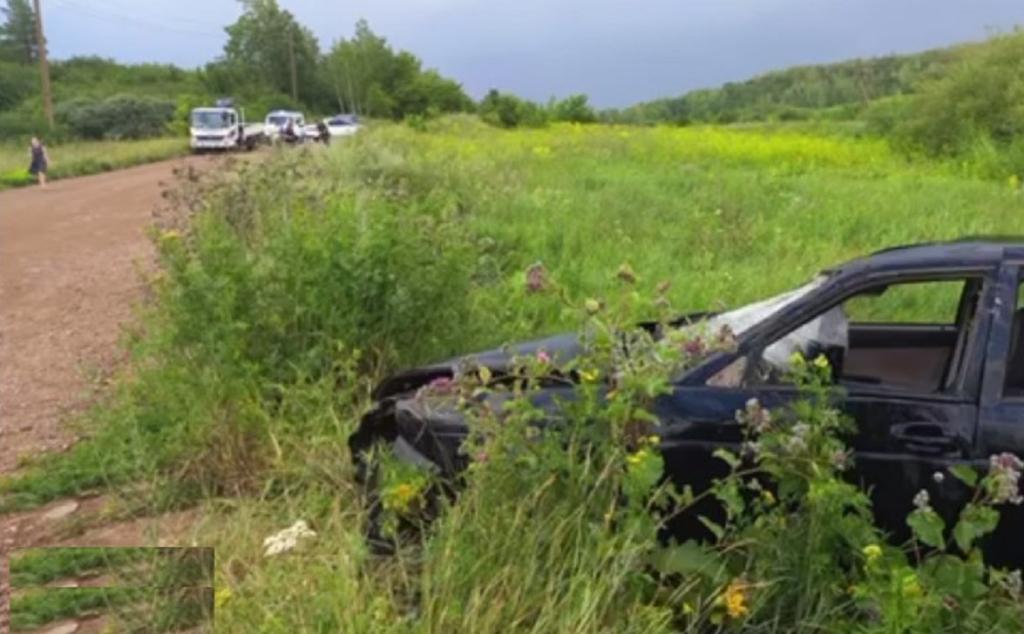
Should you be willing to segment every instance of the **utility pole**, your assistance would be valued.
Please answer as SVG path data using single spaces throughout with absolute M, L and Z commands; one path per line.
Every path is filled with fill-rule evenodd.
M 40 6 L 40 0 L 34 0 L 35 26 L 36 39 L 40 64 L 44 113 L 51 131 L 54 126 L 54 117 L 49 70 L 47 55 L 46 41 L 43 33 L 42 14 Z
M 294 49 L 294 29 L 289 28 L 288 44 L 289 50 L 290 67 L 291 77 L 291 89 L 293 101 L 298 102 L 297 72 Z

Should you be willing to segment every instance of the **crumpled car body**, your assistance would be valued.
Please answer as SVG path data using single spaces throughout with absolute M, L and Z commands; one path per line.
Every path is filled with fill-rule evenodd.
M 927 490 L 933 506 L 950 523 L 972 494 L 956 477 L 938 477 L 956 464 L 985 471 L 989 456 L 1003 451 L 1024 455 L 1024 309 L 1017 311 L 1019 287 L 1024 276 L 1024 241 L 982 239 L 894 248 L 834 267 L 794 291 L 726 313 L 689 315 L 677 322 L 731 327 L 738 341 L 734 350 L 715 352 L 674 380 L 671 393 L 658 399 L 654 407 L 667 479 L 699 492 L 728 471 L 726 465 L 712 455 L 718 447 L 738 451 L 744 437 L 734 414 L 753 398 L 770 408 L 784 407 L 800 396 L 796 387 L 786 383 L 782 369 L 794 351 L 809 357 L 824 353 L 833 367 L 836 401 L 857 428 L 848 442 L 853 452 L 852 477 L 870 492 L 877 521 L 900 543 L 910 536 L 905 521 L 917 492 Z M 469 431 L 457 408 L 423 408 L 415 393 L 435 379 L 453 376 L 461 367 L 487 367 L 495 377 L 508 370 L 513 358 L 545 352 L 557 365 L 582 353 L 581 342 L 570 333 L 458 358 L 397 374 L 376 387 L 374 404 L 348 442 L 363 481 L 372 483 L 363 457 L 373 446 L 389 446 L 398 458 L 453 478 L 467 465 L 459 447 Z M 988 559 L 997 564 L 1024 566 L 1024 516 L 1019 507 L 1006 507 L 998 531 L 983 545 Z M 904 321 L 862 320 L 847 311 L 873 299 L 924 296 L 917 308 L 945 305 L 935 323 L 914 318 L 914 302 L 899 304 Z M 695 515 L 714 511 L 702 507 L 669 520 L 665 535 L 680 539 L 710 537 Z M 559 401 L 572 398 L 573 386 L 568 381 L 545 388 L 537 398 L 555 417 Z

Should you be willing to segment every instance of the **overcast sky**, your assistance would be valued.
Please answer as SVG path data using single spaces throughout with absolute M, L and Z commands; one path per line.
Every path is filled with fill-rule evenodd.
M 366 18 L 374 31 L 461 83 L 474 98 L 494 87 L 539 100 L 584 92 L 600 107 L 619 106 L 739 79 L 786 66 L 919 50 L 982 37 L 994 30 L 1005 31 L 1024 22 L 1023 0 L 278 0 L 317 35 L 324 50 L 336 39 L 350 35 L 357 18 Z M 130 62 L 157 61 L 195 67 L 218 56 L 226 39 L 222 27 L 236 20 L 241 8 L 235 0 L 42 0 L 45 25 L 53 57 L 93 54 Z

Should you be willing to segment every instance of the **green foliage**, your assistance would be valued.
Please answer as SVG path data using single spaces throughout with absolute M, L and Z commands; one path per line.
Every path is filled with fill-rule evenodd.
M 327 82 L 332 88 L 334 100 L 339 109 L 376 117 L 400 119 L 413 115 L 424 115 L 431 111 L 440 113 L 472 110 L 473 105 L 458 83 L 443 77 L 435 71 L 422 69 L 420 60 L 410 53 L 394 51 L 385 39 L 373 33 L 366 22 L 362 20 L 356 24 L 354 37 L 337 41 L 326 56 L 324 62 L 324 72 Z
M 1024 81 L 1019 80 L 1024 64 L 1024 32 L 992 38 L 974 55 L 966 57 L 941 77 L 922 86 L 907 116 L 895 130 L 896 136 L 910 146 L 936 156 L 949 155 L 964 155 L 979 137 L 1004 146 L 1018 138 L 1024 127 Z
M 792 286 L 829 264 L 895 243 L 1024 229 L 1020 193 L 1001 182 L 976 181 L 958 166 L 905 161 L 880 140 L 771 128 L 593 126 L 553 123 L 547 128 L 504 131 L 462 114 L 423 120 L 421 129 L 384 123 L 332 147 L 269 154 L 266 163 L 242 162 L 207 183 L 184 171 L 155 236 L 162 270 L 151 282 L 153 305 L 131 340 L 132 364 L 85 423 L 90 437 L 66 454 L 28 466 L 23 479 L 0 482 L 0 507 L 31 506 L 68 493 L 120 483 L 150 483 L 158 507 L 215 496 L 203 509 L 205 531 L 197 539 L 218 549 L 218 628 L 228 632 L 626 631 L 1017 631 L 1012 576 L 979 563 L 975 546 L 991 525 L 985 513 L 967 513 L 963 528 L 949 527 L 946 552 L 912 566 L 923 540 L 904 548 L 889 547 L 871 524 L 868 497 L 845 481 L 836 463 L 844 420 L 822 400 L 814 363 L 807 364 L 803 405 L 770 413 L 777 427 L 749 441 L 761 443 L 759 484 L 751 483 L 750 453 L 723 454 L 737 469 L 715 489 L 733 518 L 712 517 L 722 543 L 658 546 L 652 537 L 660 519 L 646 508 L 666 500 L 684 507 L 712 494 L 660 487 L 650 403 L 667 388 L 671 365 L 693 361 L 631 329 L 634 320 L 751 301 Z M 522 359 L 519 383 L 477 373 L 456 389 L 480 389 L 489 403 L 508 403 L 505 425 L 492 410 L 471 410 L 477 432 L 465 455 L 473 465 L 458 505 L 438 501 L 440 520 L 386 561 L 370 556 L 361 534 L 367 510 L 360 505 L 344 441 L 365 409 L 368 385 L 386 371 L 566 328 L 581 331 L 589 353 L 575 367 L 583 384 L 561 427 L 537 434 L 531 394 L 558 369 L 541 356 Z M 429 474 L 396 468 L 386 480 L 388 509 L 415 524 L 431 491 Z M 262 539 L 302 518 L 318 533 L 302 551 L 266 559 Z M 539 260 L 564 291 L 527 295 L 522 271 Z M 624 364 L 611 344 L 614 331 L 628 332 L 637 363 Z M 598 398 L 610 376 L 621 382 L 621 399 Z M 984 484 L 977 505 L 1006 487 Z M 441 405 L 445 395 L 427 391 L 423 403 Z M 964 610 L 943 608 L 944 596 L 954 596 Z M 14 169 L 28 157 L 20 146 Z
M 3 18 L 3 23 L 0 27 L 0 62 L 7 61 L 13 61 L 19 64 L 32 64 L 38 57 L 35 33 L 35 15 L 29 0 L 6 0 L 6 7 L 0 7 L 0 14 Z
M 556 121 L 561 121 L 577 123 L 592 123 L 597 120 L 597 116 L 593 108 L 589 105 L 587 96 L 580 94 L 578 95 L 573 95 L 557 102 L 553 102 L 549 108 L 551 118 Z
M 272 91 L 285 94 L 293 94 L 292 69 L 294 64 L 296 82 L 294 88 L 298 92 L 293 96 L 314 104 L 319 92 L 319 79 L 316 71 L 320 55 L 318 42 L 310 30 L 299 24 L 289 11 L 281 9 L 275 0 L 244 0 L 242 14 L 235 23 L 226 28 L 229 38 L 225 46 L 223 59 L 213 64 L 226 66 L 232 74 L 257 78 Z
M 606 117 L 615 122 L 632 123 L 668 122 L 683 123 L 730 123 L 739 121 L 796 120 L 811 117 L 822 110 L 838 106 L 862 106 L 880 98 L 913 92 L 918 82 L 925 78 L 942 73 L 953 67 L 962 56 L 970 54 L 978 45 L 934 50 L 912 55 L 860 59 L 825 65 L 802 66 L 768 73 L 742 82 L 730 82 L 719 88 L 692 91 L 680 97 L 653 101 L 606 113 Z
M 165 132 L 174 115 L 175 103 L 149 98 L 142 98 L 125 95 L 119 95 L 99 101 L 78 100 L 61 104 L 56 113 L 60 120 L 78 136 L 89 139 L 138 139 L 159 136 Z
M 530 101 L 521 99 L 511 94 L 504 93 L 491 89 L 479 105 L 478 112 L 483 120 L 492 125 L 505 128 L 528 127 L 542 127 L 548 123 L 548 114 L 543 107 Z

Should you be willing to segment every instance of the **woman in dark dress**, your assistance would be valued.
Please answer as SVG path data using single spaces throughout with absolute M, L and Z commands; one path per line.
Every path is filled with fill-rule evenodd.
M 34 137 L 31 140 L 30 152 L 31 160 L 29 172 L 37 177 L 40 186 L 46 186 L 46 175 L 48 164 L 48 156 L 45 147 L 38 138 Z

